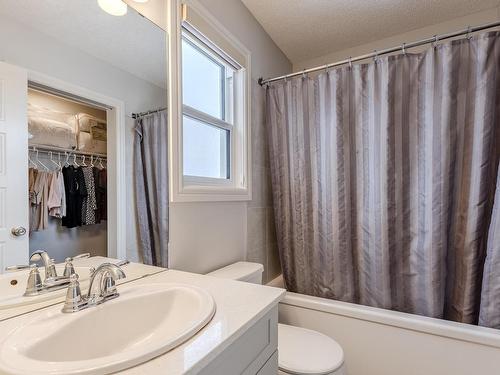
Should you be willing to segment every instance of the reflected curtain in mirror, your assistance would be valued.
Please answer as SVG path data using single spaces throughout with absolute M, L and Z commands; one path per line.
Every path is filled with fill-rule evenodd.
M 137 118 L 135 126 L 134 165 L 135 171 L 135 190 L 137 206 L 139 234 L 139 251 L 145 264 L 168 267 L 169 215 L 168 174 L 168 142 L 167 111 L 160 111 Z
M 273 83 L 267 88 L 267 127 L 269 136 L 273 191 L 279 249 L 286 285 L 290 291 L 473 324 L 478 324 L 481 297 L 488 301 L 488 293 L 498 293 L 500 277 L 494 279 L 497 285 L 482 290 L 483 271 L 493 272 L 492 267 L 485 267 L 485 254 L 493 204 L 499 155 L 500 85 L 500 33 L 492 32 L 435 46 L 419 54 L 404 54 L 379 58 L 370 63 L 323 72 L 314 78 L 307 77 Z M 500 327 L 500 308 L 480 324 Z M 490 254 L 491 262 L 498 260 L 499 254 Z M 488 248 L 498 253 L 498 243 Z

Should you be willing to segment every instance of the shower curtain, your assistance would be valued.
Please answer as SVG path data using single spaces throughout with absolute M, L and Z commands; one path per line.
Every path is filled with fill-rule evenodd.
M 140 117 L 136 119 L 135 130 L 134 161 L 135 183 L 135 192 L 138 218 L 139 250 L 142 257 L 142 261 L 146 264 L 163 267 L 168 267 L 169 216 L 168 171 L 168 144 L 167 111 L 160 111 Z
M 477 324 L 482 305 L 481 325 L 500 327 L 500 267 L 499 228 L 490 230 L 488 246 L 488 234 L 491 223 L 500 224 L 499 208 L 493 211 L 500 147 L 500 33 L 492 32 L 435 46 L 420 54 L 403 54 L 376 59 L 370 63 L 323 72 L 314 78 L 303 77 L 271 84 L 267 89 L 267 127 L 269 136 L 275 217 L 281 262 L 287 288 L 295 292 L 467 323 Z M 500 206 L 500 191 L 495 203 Z

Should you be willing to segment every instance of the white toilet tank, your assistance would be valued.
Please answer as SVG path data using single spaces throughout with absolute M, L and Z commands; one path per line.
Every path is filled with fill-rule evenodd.
M 216 270 L 206 275 L 215 277 L 235 280 L 247 282 L 257 284 L 262 284 L 262 276 L 264 268 L 262 264 L 257 263 L 245 262 L 241 261 Z

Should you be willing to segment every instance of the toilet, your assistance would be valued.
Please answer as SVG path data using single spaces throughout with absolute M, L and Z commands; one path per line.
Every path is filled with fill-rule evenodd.
M 316 331 L 284 324 L 278 324 L 278 338 L 279 370 L 278 374 L 283 375 L 347 375 L 344 363 L 344 356 L 342 347 L 334 340 L 328 336 Z M 258 284 L 262 284 L 262 274 L 264 269 L 262 265 L 257 263 L 243 262 L 237 262 L 207 274 L 214 277 L 230 279 Z

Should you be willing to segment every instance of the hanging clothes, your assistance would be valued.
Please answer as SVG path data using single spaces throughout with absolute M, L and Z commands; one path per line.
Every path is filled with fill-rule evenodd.
M 49 172 L 37 171 L 30 195 L 32 219 L 30 221 L 30 232 L 32 231 L 45 230 L 48 226 L 48 212 L 47 208 L 49 184 L 52 175 Z
M 49 188 L 49 194 L 47 206 L 49 212 L 49 216 L 60 218 L 66 216 L 66 202 L 64 180 L 61 171 L 57 171 L 52 173 Z
M 38 170 L 34 168 L 29 168 L 28 178 L 29 184 L 29 230 L 30 234 L 34 229 L 35 223 L 34 217 L 35 219 L 36 209 L 36 194 L 34 190 L 34 187 L 36 179 L 38 172 Z
M 99 185 L 99 178 L 100 174 L 98 168 L 95 167 L 92 169 L 95 187 L 96 204 L 95 217 L 95 223 L 97 224 L 101 222 L 102 200 L 102 191 Z
M 82 206 L 87 195 L 86 187 L 82 170 L 73 166 L 63 167 L 62 173 L 64 179 L 66 203 L 66 215 L 62 220 L 62 225 L 68 228 L 73 228 L 82 225 Z
M 61 219 L 61 225 L 68 228 L 72 228 L 84 225 L 93 225 L 107 219 L 107 169 L 99 169 L 93 166 L 77 167 L 70 165 L 56 171 L 40 171 L 35 168 L 30 168 L 28 178 L 30 218 L 29 223 L 30 232 L 48 229 L 49 217 Z
M 94 172 L 95 180 L 96 200 L 97 206 L 96 214 L 96 218 L 98 218 L 98 223 L 102 220 L 107 220 L 107 171 L 105 168 L 103 169 L 94 168 Z
M 82 210 L 82 225 L 89 225 L 96 224 L 96 220 L 95 211 L 97 209 L 95 189 L 95 183 L 94 178 L 93 167 L 83 167 L 82 170 L 84 178 L 85 185 L 87 192 Z
M 88 193 L 85 182 L 85 178 L 83 173 L 83 169 L 79 166 L 76 171 L 76 175 L 75 176 L 78 190 L 77 201 L 77 207 L 76 220 L 77 226 L 83 225 L 82 214 L 84 210 L 87 203 L 87 199 Z

